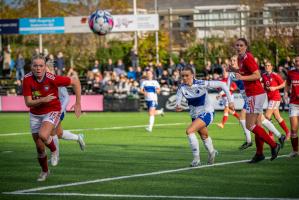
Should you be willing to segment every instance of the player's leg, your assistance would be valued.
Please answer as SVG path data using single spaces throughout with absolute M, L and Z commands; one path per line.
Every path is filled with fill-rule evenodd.
M 201 129 L 197 132 L 199 133 L 204 145 L 204 146 L 208 153 L 208 158 L 207 163 L 210 164 L 214 164 L 216 153 L 217 155 L 217 150 L 215 150 L 211 137 L 209 137 L 208 133 L 208 129 L 209 128 L 205 127 Z
M 261 115 L 263 112 L 263 105 L 266 98 L 265 94 L 255 96 L 251 96 L 247 98 L 248 104 L 248 109 L 246 115 L 246 125 L 247 129 L 248 129 L 259 137 L 254 137 L 258 140 L 261 140 L 267 143 L 271 148 L 271 153 L 272 155 L 271 160 L 275 159 L 277 156 L 280 149 L 280 144 L 275 143 L 270 137 L 264 129 L 262 128 L 261 123 Z
M 279 132 L 270 120 L 272 118 L 267 119 L 263 114 L 262 117 L 262 122 L 263 126 L 265 126 L 269 131 L 269 135 L 273 141 L 275 141 L 275 139 L 271 137 L 270 133 L 271 134 L 272 133 L 277 137 L 279 138 L 279 142 L 281 146 L 281 148 L 283 148 L 286 137 Z M 269 115 L 270 116 L 272 116 L 273 110 L 272 108 Z
M 286 135 L 286 139 L 287 141 L 290 137 L 290 132 L 285 122 L 285 121 L 281 116 L 279 111 L 279 107 L 278 109 L 275 109 L 273 113 L 275 118 L 279 124 L 280 126 L 284 131 Z
M 241 150 L 243 150 L 249 148 L 251 146 L 252 146 L 251 134 L 249 130 L 246 127 L 246 111 L 245 107 L 246 105 L 244 104 L 243 108 L 240 113 L 240 123 L 244 132 L 246 140 L 239 148 Z
M 147 128 L 145 129 L 149 132 L 153 132 L 152 131 L 154 125 L 155 117 L 156 109 L 156 105 L 154 101 L 148 101 L 146 102 L 147 104 L 148 110 L 149 120 L 149 124 Z
M 292 157 L 294 157 L 298 156 L 298 136 L 299 118 L 299 107 L 298 105 L 290 104 L 289 107 L 289 116 L 291 127 L 291 139 L 292 149 L 293 149 L 289 156 Z
M 34 133 L 33 135 L 32 133 L 32 137 L 35 143 L 38 156 L 38 161 L 42 169 L 40 174 L 37 180 L 38 181 L 45 181 L 49 174 L 47 158 L 47 156 L 44 143 L 38 135 L 38 133 Z
M 223 115 L 221 123 L 218 123 L 217 126 L 221 128 L 224 128 L 226 121 L 227 123 L 229 113 L 229 109 L 228 106 L 225 106 L 224 108 Z
M 240 115 L 234 110 L 230 110 L 229 108 L 229 113 L 234 116 L 237 120 L 240 120 Z
M 199 165 L 200 165 L 200 155 L 199 144 L 198 140 L 196 136 L 196 132 L 204 127 L 205 127 L 206 124 L 200 119 L 192 119 L 192 123 L 187 127 L 186 132 L 191 150 L 193 155 L 193 159 L 191 163 L 190 164 L 191 167 L 195 167 Z

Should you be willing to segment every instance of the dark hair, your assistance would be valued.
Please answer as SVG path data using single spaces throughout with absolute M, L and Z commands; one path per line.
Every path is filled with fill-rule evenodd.
M 237 41 L 241 41 L 245 43 L 244 44 L 248 47 L 249 45 L 248 46 L 248 41 L 244 38 L 240 38 L 238 39 L 237 40 Z
M 193 75 L 194 73 L 194 72 L 192 68 L 193 67 L 187 66 L 185 67 L 184 67 L 182 71 L 190 71 Z

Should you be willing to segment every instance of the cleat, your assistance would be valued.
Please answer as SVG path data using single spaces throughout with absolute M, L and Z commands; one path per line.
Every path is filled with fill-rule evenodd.
M 271 148 L 271 153 L 272 155 L 270 159 L 272 161 L 276 158 L 277 158 L 279 152 L 281 148 L 281 145 L 277 143 L 276 142 L 276 147 L 275 148 Z
M 52 152 L 51 153 L 51 165 L 53 166 L 57 166 L 59 161 L 58 152 L 56 151 Z
M 151 131 L 153 130 L 148 127 L 146 127 L 145 130 L 150 133 L 153 132 Z
M 224 127 L 225 126 L 221 123 L 218 123 L 217 125 L 218 127 L 223 129 Z
M 83 152 L 85 148 L 84 135 L 83 134 L 79 134 L 78 137 L 78 142 L 80 146 L 80 148 Z
M 50 173 L 49 171 L 45 172 L 41 171 L 41 172 L 37 180 L 37 181 L 41 182 L 46 180 Z
M 160 114 L 163 118 L 165 114 L 164 112 L 164 108 L 161 108 L 161 114 Z
M 262 153 L 262 155 L 255 154 L 253 158 L 247 163 L 249 163 L 254 164 L 252 163 L 257 163 L 265 159 L 265 157 Z
M 212 153 L 208 153 L 208 160 L 207 164 L 210 165 L 214 164 L 216 155 L 218 155 L 218 151 L 216 150 L 215 149 Z
M 246 142 L 242 144 L 239 148 L 239 150 L 244 150 L 252 146 L 253 145 L 252 142 L 248 142 L 250 143 Z
M 292 151 L 288 156 L 291 158 L 297 157 L 299 154 L 297 151 Z
M 190 167 L 196 167 L 200 165 L 201 164 L 199 159 L 195 159 L 190 163 Z
M 281 136 L 279 139 L 279 142 L 281 146 L 281 150 L 284 146 L 284 144 L 286 140 L 286 136 L 282 135 Z
M 289 140 L 291 135 L 291 133 L 289 131 L 286 135 L 286 140 Z

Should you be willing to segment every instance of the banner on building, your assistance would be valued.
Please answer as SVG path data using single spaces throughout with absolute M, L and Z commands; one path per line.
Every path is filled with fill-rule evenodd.
M 19 32 L 19 19 L 0 19 L 0 34 L 18 34 Z
M 54 18 L 21 18 L 19 22 L 19 33 L 22 34 L 55 34 L 64 33 L 64 28 L 65 30 L 64 23 L 64 18 L 62 17 L 58 17 Z

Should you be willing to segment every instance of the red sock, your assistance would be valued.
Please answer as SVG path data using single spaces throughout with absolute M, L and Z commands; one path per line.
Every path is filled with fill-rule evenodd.
M 38 160 L 43 172 L 48 172 L 48 165 L 47 156 L 46 156 L 42 158 L 38 158 Z
M 48 145 L 47 143 L 46 145 L 50 150 L 52 152 L 56 151 L 56 147 L 52 138 L 51 141 Z
M 253 133 L 258 135 L 260 138 L 261 139 L 265 142 L 270 145 L 271 148 L 275 148 L 276 147 L 276 143 L 274 142 L 263 128 L 257 125 L 255 125 L 254 129 L 252 131 Z
M 259 155 L 263 155 L 263 148 L 264 142 L 259 136 L 255 134 L 255 138 L 256 148 L 256 154 Z
M 233 113 L 233 116 L 239 120 L 240 119 L 239 115 L 235 110 Z
M 289 130 L 284 120 L 282 120 L 279 124 L 281 127 L 285 132 L 287 135 L 289 132 Z
M 294 138 L 291 138 L 291 142 L 293 149 L 293 151 L 298 152 L 298 137 Z
M 223 116 L 222 123 L 223 125 L 227 122 L 228 118 L 228 116 Z

